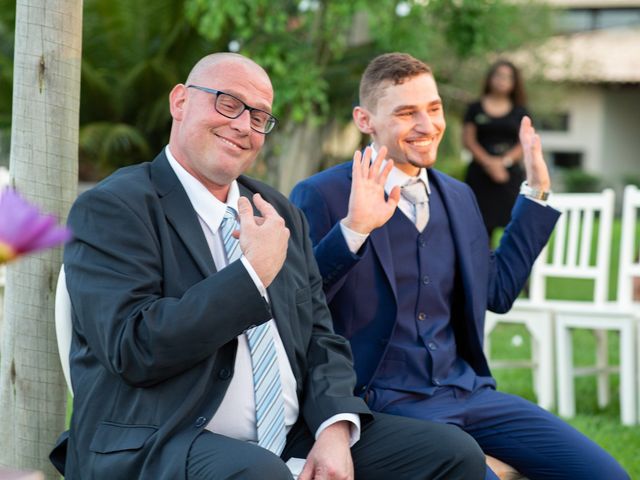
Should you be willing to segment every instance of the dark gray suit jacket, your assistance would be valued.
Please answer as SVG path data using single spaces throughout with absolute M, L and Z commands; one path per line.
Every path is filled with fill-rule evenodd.
M 274 317 L 297 382 L 300 414 L 313 432 L 330 416 L 343 412 L 370 413 L 362 400 L 352 395 L 355 381 L 348 342 L 334 333 L 303 215 L 275 190 L 243 176 L 238 179 L 242 196 L 250 196 L 257 191 L 278 210 L 291 232 L 285 264 L 269 289 L 271 308 L 261 296 L 240 260 L 217 272 L 195 211 L 163 153 L 152 162 L 122 169 L 76 200 L 68 220 L 76 238 L 65 249 L 64 259 L 67 282 L 73 308 L 73 336 L 70 359 L 75 398 L 66 456 L 66 479 L 184 479 L 188 448 L 217 410 L 232 377 L 237 346 L 236 337 L 250 327 Z

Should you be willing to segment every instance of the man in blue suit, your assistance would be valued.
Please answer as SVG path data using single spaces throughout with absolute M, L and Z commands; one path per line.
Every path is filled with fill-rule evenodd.
M 482 349 L 485 310 L 507 312 L 525 283 L 533 263 L 549 237 L 560 213 L 545 204 L 551 183 L 539 140 L 528 118 L 523 119 L 520 134 L 527 177 L 497 251 L 492 252 L 474 195 L 467 186 L 434 169 L 438 147 L 446 127 L 442 102 L 430 67 L 407 54 L 392 53 L 376 57 L 365 70 L 360 85 L 360 104 L 352 113 L 359 130 L 371 136 L 373 143 L 363 154 L 357 151 L 352 162 L 333 167 L 296 185 L 290 198 L 305 212 L 336 331 L 351 340 L 357 375 L 356 391 L 375 411 L 454 424 L 472 435 L 488 455 L 498 458 L 531 479 L 621 479 L 629 477 L 608 453 L 552 414 L 519 397 L 498 392 Z M 497 478 L 488 468 L 487 478 Z

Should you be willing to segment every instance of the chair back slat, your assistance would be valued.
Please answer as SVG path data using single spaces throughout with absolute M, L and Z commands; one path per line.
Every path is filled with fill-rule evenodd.
M 582 218 L 581 211 L 575 208 L 571 208 L 567 213 L 569 214 L 569 228 L 568 241 L 566 245 L 567 253 L 566 252 L 565 264 L 569 267 L 573 266 L 577 267 L 578 265 L 577 258 L 578 248 L 580 241 L 581 229 L 580 229 Z
M 633 185 L 625 186 L 623 202 L 620 255 L 618 286 L 618 302 L 628 307 L 634 303 L 634 297 L 633 287 L 634 277 L 640 277 L 640 239 L 638 233 L 638 216 L 640 213 L 640 189 Z
M 593 238 L 594 220 L 594 212 L 591 210 L 587 210 L 589 211 L 584 212 L 584 216 L 583 231 L 582 238 L 590 239 Z M 582 241 L 580 247 L 580 257 L 578 265 L 584 268 L 588 268 L 590 263 L 591 253 L 591 242 Z
M 610 189 L 606 189 L 599 193 L 578 193 L 554 194 L 550 200 L 550 204 L 562 212 L 550 241 L 541 253 L 534 265 L 531 276 L 530 297 L 532 301 L 547 301 L 546 282 L 548 277 L 589 279 L 594 281 L 593 302 L 600 303 L 607 301 L 611 240 L 611 231 L 613 223 L 614 205 L 614 192 Z

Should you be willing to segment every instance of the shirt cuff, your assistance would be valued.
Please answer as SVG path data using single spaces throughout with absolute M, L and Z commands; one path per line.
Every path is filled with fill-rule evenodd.
M 366 241 L 369 235 L 356 232 L 350 229 L 344 225 L 341 220 L 340 225 L 341 231 L 345 239 L 347 245 L 352 254 L 356 254 L 358 251 Z
M 525 198 L 529 200 L 539 204 L 546 207 L 547 205 L 548 207 L 548 201 L 544 200 L 542 200 L 525 195 L 523 195 L 524 197 Z
M 319 427 L 315 435 L 315 439 L 317 440 L 320 434 L 328 427 L 340 421 L 347 421 L 351 423 L 350 434 L 350 448 L 358 442 L 360 438 L 361 428 L 360 418 L 359 415 L 351 413 L 341 413 L 331 417 L 322 423 Z
M 266 288 L 261 281 L 259 277 L 255 271 L 246 257 L 243 255 L 239 258 L 245 267 L 258 290 L 261 296 L 268 299 Z

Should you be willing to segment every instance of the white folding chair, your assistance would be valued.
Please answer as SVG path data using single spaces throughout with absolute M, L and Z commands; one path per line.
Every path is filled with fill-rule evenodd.
M 485 345 L 490 348 L 489 335 L 499 323 L 523 324 L 531 335 L 532 361 L 520 362 L 490 360 L 491 368 L 499 368 L 519 366 L 532 368 L 534 384 L 538 405 L 549 410 L 554 404 L 554 313 L 559 308 L 569 308 L 579 306 L 578 302 L 552 300 L 547 289 L 547 278 L 560 278 L 591 279 L 594 283 L 594 301 L 602 302 L 606 301 L 609 273 L 609 255 L 611 239 L 610 235 L 613 218 L 614 194 L 610 188 L 600 193 L 576 194 L 553 194 L 549 203 L 563 213 L 559 220 L 552 237 L 535 262 L 531 272 L 529 299 L 517 299 L 512 309 L 505 314 L 488 313 L 485 325 Z M 591 253 L 595 248 L 596 258 L 593 262 Z M 600 222 L 594 222 L 596 215 Z M 594 239 L 594 233 L 597 226 L 597 234 Z
M 586 302 L 553 302 L 553 310 L 555 327 L 558 400 L 558 411 L 561 416 L 572 418 L 575 414 L 575 400 L 574 379 L 579 376 L 596 375 L 598 406 L 603 407 L 609 403 L 609 378 L 611 373 L 620 372 L 620 402 L 621 420 L 623 424 L 632 425 L 636 422 L 634 373 L 635 369 L 633 352 L 634 336 L 634 326 L 631 317 L 612 302 L 608 302 L 608 288 L 611 236 L 613 221 L 613 192 L 605 190 L 597 200 L 597 194 L 581 194 L 575 199 L 580 203 L 565 206 L 566 215 L 559 224 L 555 235 L 568 240 L 566 249 L 553 250 L 553 263 L 549 266 L 550 276 L 559 276 L 556 265 L 567 261 L 576 269 L 575 278 L 591 278 L 594 283 L 593 300 Z M 576 329 L 593 329 L 596 340 L 596 361 L 594 366 L 576 367 L 573 362 L 572 332 Z M 619 332 L 619 366 L 609 366 L 608 361 L 607 331 Z M 597 245 L 590 243 L 596 223 L 593 218 L 599 210 Z M 595 263 L 590 262 L 595 251 Z
M 635 346 L 637 357 L 636 373 L 640 373 L 640 232 L 640 189 L 634 185 L 627 185 L 624 190 L 622 220 L 620 255 L 618 277 L 618 289 L 617 302 L 621 310 L 628 311 L 634 319 L 633 323 L 637 334 Z M 638 387 L 636 399 L 640 399 L 640 378 L 638 378 Z M 640 419 L 640 401 L 638 401 L 637 419 Z
M 72 328 L 72 316 L 71 303 L 66 284 L 64 265 L 62 265 L 60 271 L 57 284 L 55 300 L 55 324 L 57 341 L 60 360 L 63 371 L 68 388 L 73 397 L 73 391 L 70 376 L 70 362 L 69 357 L 71 344 Z

